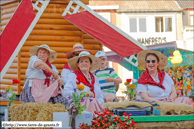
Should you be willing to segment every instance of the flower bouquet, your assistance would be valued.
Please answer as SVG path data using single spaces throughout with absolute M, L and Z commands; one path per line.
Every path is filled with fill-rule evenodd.
M 106 109 L 105 110 L 105 111 L 100 113 L 94 112 L 93 117 L 93 121 L 91 121 L 91 125 L 85 124 L 84 123 L 80 124 L 79 128 L 82 129 L 138 129 L 138 124 L 137 126 L 133 118 L 130 118 L 131 114 L 130 113 L 127 117 L 127 113 L 123 113 L 123 116 L 121 116 L 113 115 L 113 113 Z
M 14 94 L 11 86 L 7 86 L 5 89 L 5 90 L 6 91 L 1 93 L 2 97 L 7 99 L 8 100 L 10 105 L 16 104 L 12 102 L 15 100 L 16 96 L 15 92 Z
M 78 114 L 82 115 L 81 114 L 81 112 L 87 108 L 86 106 L 81 106 L 80 102 L 84 102 L 85 99 L 84 98 L 87 92 L 82 92 L 80 91 L 84 90 L 85 86 L 80 84 L 81 82 L 84 83 L 85 81 L 85 79 L 83 77 L 79 76 L 78 75 L 76 79 L 79 81 L 75 83 L 77 83 L 77 90 L 75 87 L 73 94 L 72 92 L 72 96 L 67 97 L 72 100 L 74 104 L 74 106 L 72 108 L 76 110 L 78 110 Z
M 137 82 L 137 80 L 135 79 L 126 79 L 126 82 L 124 84 L 126 85 L 127 89 L 128 90 L 123 92 L 127 95 L 129 95 L 127 96 L 131 99 L 129 100 L 133 100 L 136 92 L 136 87 L 135 82 Z

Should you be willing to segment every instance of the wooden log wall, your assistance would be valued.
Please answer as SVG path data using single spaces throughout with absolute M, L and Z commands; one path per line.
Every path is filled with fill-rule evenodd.
M 19 95 L 22 90 L 24 83 L 25 77 L 25 73 L 28 66 L 28 62 L 30 57 L 29 52 L 30 48 L 35 45 L 47 44 L 51 49 L 57 51 L 57 59 L 51 64 L 54 64 L 58 70 L 60 74 L 64 65 L 67 61 L 66 55 L 65 53 L 72 51 L 73 46 L 75 43 L 79 43 L 83 44 L 84 48 L 87 49 L 91 50 L 93 55 L 99 50 L 102 50 L 102 44 L 75 26 L 67 20 L 62 17 L 62 13 L 63 13 L 67 5 L 67 2 L 66 4 L 56 3 L 50 2 L 29 36 L 23 46 L 18 56 L 19 62 L 18 64 L 14 64 L 15 72 L 14 76 L 7 76 L 6 78 L 11 80 L 12 78 L 16 77 L 20 80 L 20 85 L 13 90 L 16 91 Z M 0 81 L 1 85 L 7 86 L 8 84 L 4 82 L 6 81 Z M 81 12 L 84 9 L 80 9 Z M 8 69 L 9 72 L 14 73 L 9 70 Z M 33 12 L 37 13 L 36 10 Z M 2 79 L 5 80 L 5 77 Z
M 17 56 L 14 60 L 6 73 L 3 78 L 0 82 L 0 92 L 4 91 L 4 88 L 10 85 L 13 89 L 16 94 L 18 94 L 20 91 L 20 85 L 16 84 L 12 84 L 12 79 L 19 79 L 18 73 L 19 69 L 18 70 L 19 61 L 18 63 L 20 57 L 17 54 Z M 19 2 L 15 2 L 2 6 L 1 7 L 1 33 L 5 27 L 14 13 L 17 8 L 19 4 Z

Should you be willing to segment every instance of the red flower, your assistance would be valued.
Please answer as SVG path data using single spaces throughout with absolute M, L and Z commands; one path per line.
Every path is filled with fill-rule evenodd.
M 94 111 L 95 112 L 93 113 L 98 115 L 98 112 Z
M 115 127 L 118 127 L 118 125 L 115 125 Z
M 127 116 L 127 113 L 124 112 L 123 115 L 126 116 Z
M 121 124 L 123 125 L 121 126 L 125 127 L 126 122 L 125 122 Z
M 12 82 L 12 84 L 16 84 L 15 83 L 19 84 L 20 83 L 17 79 L 13 79 Z
M 134 124 L 135 126 L 135 122 L 134 119 L 131 120 L 133 126 Z
M 79 84 L 80 82 L 85 83 L 86 82 L 84 78 L 85 77 L 79 76 L 76 77 L 77 81 L 78 79 Z
M 105 114 L 100 114 L 100 117 L 103 117 L 104 115 Z
M 132 79 L 126 79 L 126 82 L 130 83 Z

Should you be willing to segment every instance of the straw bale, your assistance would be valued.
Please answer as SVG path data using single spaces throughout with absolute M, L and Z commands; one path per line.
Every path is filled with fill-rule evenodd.
M 16 104 L 9 107 L 9 111 L 10 121 L 52 121 L 53 113 L 54 112 L 67 112 L 64 105 L 60 104 L 44 103 L 25 103 L 21 104 Z M 15 127 L 14 129 L 16 129 Z M 42 127 L 41 129 L 43 129 Z

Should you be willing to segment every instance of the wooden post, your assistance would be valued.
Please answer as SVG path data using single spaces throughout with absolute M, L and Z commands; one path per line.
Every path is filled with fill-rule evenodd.
M 84 45 L 84 33 L 85 32 L 81 31 L 81 44 Z
M 18 54 L 18 74 L 17 72 L 18 77 L 18 81 L 21 82 L 21 49 Z M 21 83 L 17 84 L 17 94 L 20 95 L 20 89 Z

